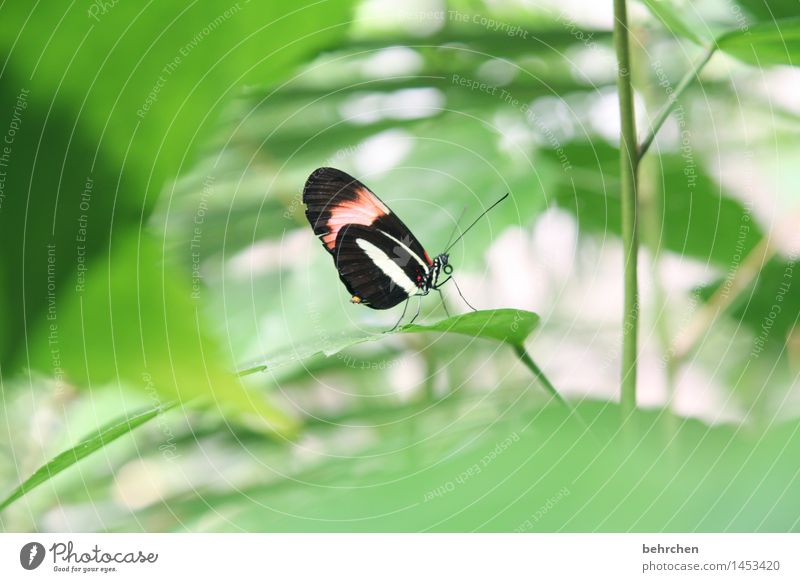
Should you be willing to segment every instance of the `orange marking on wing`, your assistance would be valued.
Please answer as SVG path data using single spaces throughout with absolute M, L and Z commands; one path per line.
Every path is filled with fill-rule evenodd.
M 427 262 L 429 266 L 433 266 L 433 262 L 426 251 L 424 251 L 424 257 Z
M 357 224 L 367 226 L 371 225 L 376 219 L 389 213 L 388 209 L 384 204 L 368 191 L 360 188 L 355 191 L 357 198 L 353 200 L 344 201 L 331 209 L 331 215 L 326 225 L 328 232 L 321 238 L 327 249 L 334 250 L 336 239 L 341 228 L 348 224 Z

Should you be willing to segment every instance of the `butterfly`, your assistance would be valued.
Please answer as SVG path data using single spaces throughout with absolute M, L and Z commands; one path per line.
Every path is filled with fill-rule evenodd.
M 311 173 L 303 188 L 303 201 L 306 206 L 306 217 L 325 248 L 332 256 L 341 280 L 351 295 L 351 302 L 379 310 L 392 308 L 413 296 L 424 296 L 435 290 L 441 293 L 440 288 L 452 278 L 448 251 L 477 221 L 468 228 L 444 251 L 432 259 L 418 240 L 402 220 L 363 183 L 343 171 L 329 167 L 321 167 Z M 509 195 L 507 194 L 481 214 L 481 217 Z

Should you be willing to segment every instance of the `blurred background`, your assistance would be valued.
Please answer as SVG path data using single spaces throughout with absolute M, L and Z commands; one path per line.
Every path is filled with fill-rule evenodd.
M 0 513 L 4 530 L 80 531 L 475 530 L 529 531 L 796 530 L 800 513 L 797 419 L 800 414 L 800 292 L 797 286 L 800 87 L 797 1 L 717 0 L 629 3 L 637 125 L 642 136 L 681 79 L 702 57 L 710 40 L 730 30 L 752 38 L 777 21 L 793 24 L 776 50 L 716 52 L 660 131 L 640 168 L 640 414 L 621 422 L 618 409 L 623 261 L 619 214 L 619 126 L 611 1 L 329 0 L 290 9 L 243 2 L 174 8 L 94 3 L 47 13 L 14 3 L 0 7 L 3 65 L 0 216 L 7 255 L 0 273 L 3 324 L 0 494 L 5 495 L 37 468 L 99 426 L 180 397 L 183 402 L 51 479 Z M 361 179 L 403 219 L 432 256 L 443 250 L 463 211 L 462 227 L 506 191 L 512 194 L 452 249 L 450 262 L 463 295 L 478 309 L 519 308 L 542 317 L 527 349 L 575 411 L 557 406 L 508 347 L 456 335 L 400 334 L 350 346 L 394 326 L 403 306 L 383 312 L 354 305 L 306 220 L 301 195 L 306 177 L 319 166 L 335 166 Z M 423 299 L 421 323 L 446 317 L 437 296 Z M 443 289 L 450 312 L 469 311 L 452 286 Z

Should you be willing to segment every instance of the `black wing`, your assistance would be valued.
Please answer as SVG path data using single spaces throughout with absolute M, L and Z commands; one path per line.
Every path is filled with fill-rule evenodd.
M 353 224 L 376 228 L 399 240 L 431 267 L 432 261 L 423 247 L 404 223 L 365 185 L 355 178 L 344 172 L 334 168 L 323 167 L 317 169 L 309 177 L 303 190 L 303 202 L 307 205 L 306 215 L 313 229 L 329 252 L 334 253 L 338 233 L 344 225 Z
M 379 230 L 361 225 L 349 224 L 339 231 L 333 256 L 340 278 L 356 301 L 374 309 L 388 309 L 407 299 L 411 295 L 415 294 L 424 281 L 427 273 L 427 267 L 405 246 Z
M 376 309 L 386 309 L 394 306 L 414 294 L 429 272 L 432 262 L 423 247 L 401 220 L 365 185 L 346 173 L 336 169 L 323 167 L 315 170 L 307 180 L 303 193 L 303 200 L 307 207 L 306 215 L 315 233 L 333 256 L 340 278 L 356 301 Z

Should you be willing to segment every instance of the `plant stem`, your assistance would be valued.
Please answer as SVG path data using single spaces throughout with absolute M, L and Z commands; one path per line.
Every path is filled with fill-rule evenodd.
M 715 43 L 705 51 L 703 56 L 690 71 L 688 71 L 680 81 L 673 92 L 670 93 L 666 103 L 659 112 L 651 125 L 650 130 L 641 143 L 638 150 L 638 158 L 641 159 L 650 147 L 661 127 L 673 110 L 678 100 L 693 81 L 698 77 L 700 72 L 709 61 L 715 52 L 717 47 Z
M 519 358 L 531 371 L 548 393 L 561 404 L 569 409 L 568 405 L 544 373 L 533 360 L 522 345 L 513 345 L 512 347 Z
M 577 410 L 572 408 L 559 393 L 544 373 L 533 360 L 527 352 L 523 345 L 512 345 L 516 354 L 522 362 L 526 365 L 549 394 L 571 415 L 580 423 L 585 430 L 593 439 L 598 440 L 598 435 L 595 434 L 591 427 Z
M 637 267 L 638 251 L 637 214 L 637 170 L 638 162 L 634 104 L 631 80 L 631 68 L 626 7 L 626 0 L 614 0 L 614 41 L 618 64 L 618 86 L 621 127 L 620 152 L 622 232 L 625 259 L 624 276 L 624 302 L 621 381 L 621 401 L 622 411 L 626 416 L 636 407 L 636 381 L 638 316 L 639 312 L 638 299 Z
M 641 231 L 641 244 L 650 251 L 650 274 L 652 282 L 654 310 L 656 316 L 654 330 L 665 365 L 665 372 L 667 388 L 667 409 L 671 409 L 674 399 L 676 371 L 673 360 L 669 356 L 671 345 L 671 337 L 668 313 L 669 305 L 661 270 L 661 250 L 664 233 L 664 217 L 666 199 L 662 184 L 662 172 L 661 161 L 656 157 L 643 158 L 640 152 L 638 163 L 638 191 Z M 647 79 L 650 71 L 649 60 L 643 49 L 636 50 L 635 46 L 644 47 L 647 39 L 647 33 L 638 27 L 634 33 L 634 74 L 643 79 Z M 661 96 L 657 83 L 647 83 L 642 92 L 646 109 L 655 109 Z M 669 430 L 675 429 L 667 421 L 664 426 Z

